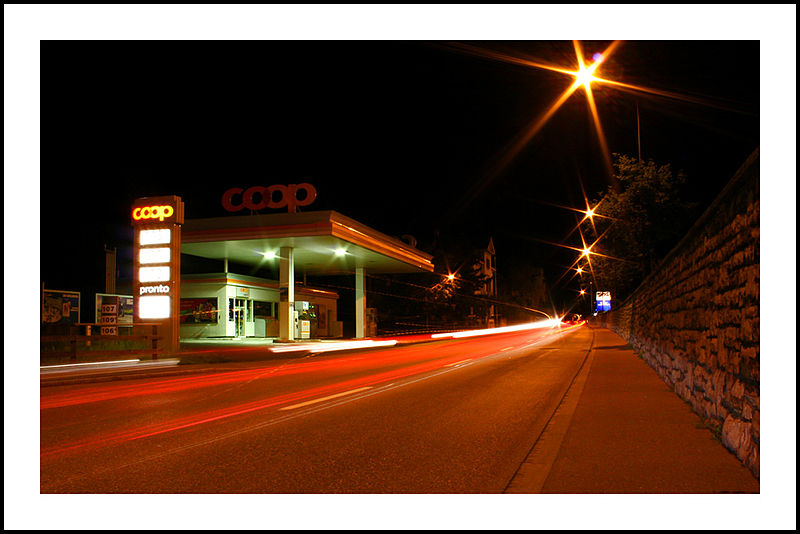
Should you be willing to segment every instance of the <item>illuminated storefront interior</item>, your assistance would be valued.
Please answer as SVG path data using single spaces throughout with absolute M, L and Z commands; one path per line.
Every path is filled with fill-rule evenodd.
M 278 321 L 280 296 L 279 281 L 226 271 L 216 273 L 194 274 L 181 274 L 180 335 L 182 339 L 217 338 L 277 338 L 280 334 Z M 295 290 L 297 317 L 294 334 L 296 338 L 334 338 L 343 336 L 341 321 L 337 320 L 337 303 L 339 295 L 334 292 L 299 285 Z M 304 320 L 308 320 L 308 331 L 300 331 Z

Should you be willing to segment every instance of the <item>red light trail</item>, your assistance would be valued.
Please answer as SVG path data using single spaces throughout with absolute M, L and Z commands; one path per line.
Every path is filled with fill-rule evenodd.
M 462 338 L 389 349 L 382 349 L 350 356 L 219 373 L 209 375 L 158 380 L 143 384 L 110 385 L 99 387 L 85 387 L 73 392 L 43 397 L 41 403 L 42 411 L 84 404 L 115 401 L 123 398 L 157 396 L 180 391 L 209 390 L 213 387 L 295 374 L 304 376 L 315 374 L 324 381 L 361 372 L 367 374 L 256 400 L 166 420 L 133 428 L 42 448 L 40 455 L 42 460 L 66 454 L 86 451 L 187 429 L 277 407 L 339 396 L 355 390 L 359 391 L 390 384 L 395 381 L 457 366 L 468 361 L 473 361 L 502 352 L 497 346 L 502 344 L 503 350 L 528 346 L 554 334 L 568 331 L 581 325 L 567 326 L 559 323 L 557 327 L 520 330 L 491 335 L 477 339 Z M 466 332 L 465 336 L 477 334 Z

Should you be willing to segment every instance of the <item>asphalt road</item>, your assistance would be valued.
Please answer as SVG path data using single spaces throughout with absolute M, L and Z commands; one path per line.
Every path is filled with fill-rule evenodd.
M 323 354 L 277 361 L 250 362 L 244 367 L 197 373 L 41 388 L 40 488 L 42 493 L 502 493 L 509 485 L 585 360 L 594 335 L 588 327 L 561 332 L 526 331 L 349 353 Z

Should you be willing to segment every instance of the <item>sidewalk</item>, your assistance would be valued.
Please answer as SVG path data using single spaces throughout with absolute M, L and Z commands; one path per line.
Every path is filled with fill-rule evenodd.
M 591 327 L 595 335 L 593 348 L 567 395 L 506 492 L 519 493 L 760 493 L 760 483 L 742 463 L 716 439 L 697 414 L 666 385 L 651 367 L 637 355 L 623 339 L 612 331 L 598 327 Z

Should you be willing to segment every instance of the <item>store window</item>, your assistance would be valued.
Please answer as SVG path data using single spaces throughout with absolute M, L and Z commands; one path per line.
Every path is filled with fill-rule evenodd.
M 185 324 L 217 323 L 218 319 L 217 297 L 210 297 L 208 298 L 181 298 L 180 303 L 180 323 Z
M 254 307 L 253 315 L 257 317 L 270 318 L 275 318 L 275 304 L 277 304 L 273 302 L 253 300 L 253 309 Z

